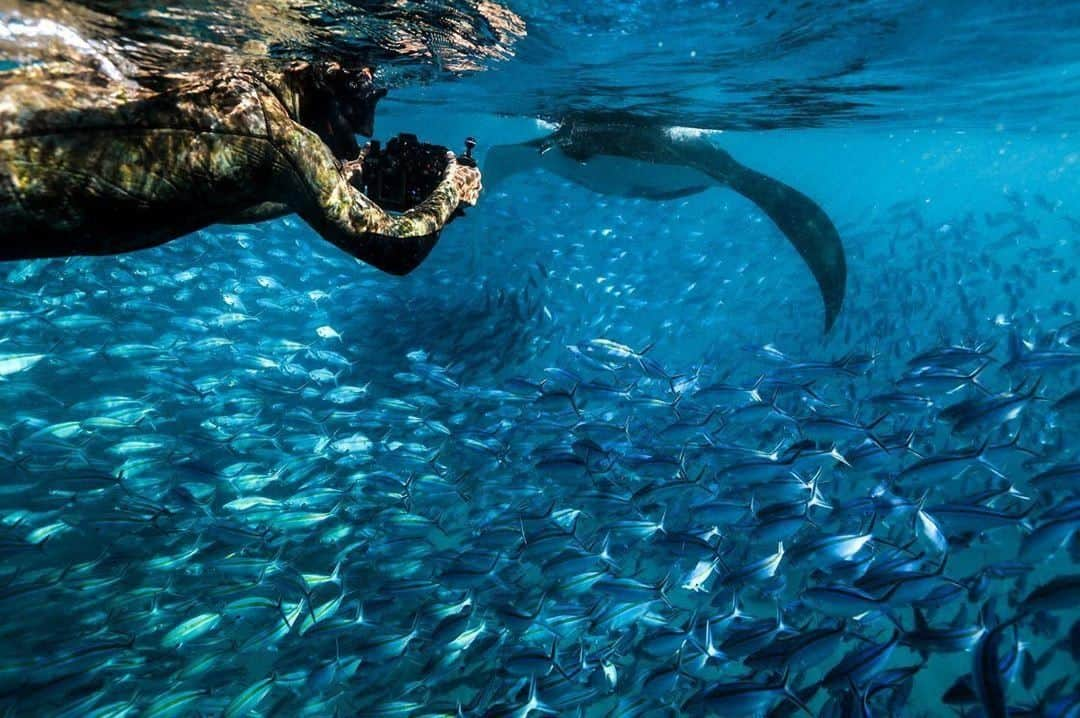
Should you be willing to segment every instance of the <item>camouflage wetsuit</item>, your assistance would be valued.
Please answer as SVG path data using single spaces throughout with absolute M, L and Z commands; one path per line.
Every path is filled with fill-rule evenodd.
M 474 204 L 480 187 L 478 171 L 456 164 L 451 153 L 442 181 L 424 202 L 400 216 L 390 216 L 348 182 L 355 163 L 357 111 L 347 91 L 358 86 L 354 77 L 336 65 L 297 62 L 282 70 L 264 72 L 236 68 L 187 79 L 176 89 L 160 93 L 111 79 L 82 65 L 41 65 L 0 73 L 0 259 L 116 253 L 156 245 L 217 222 L 248 221 L 295 211 L 322 236 L 353 255 L 385 271 L 401 275 L 414 269 L 429 253 L 459 203 Z

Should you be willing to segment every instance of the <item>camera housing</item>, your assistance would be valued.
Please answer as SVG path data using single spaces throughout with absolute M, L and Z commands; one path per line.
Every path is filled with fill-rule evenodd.
M 388 141 L 384 147 L 377 141 L 373 140 L 364 158 L 358 188 L 383 208 L 392 211 L 404 212 L 418 205 L 435 189 L 444 174 L 448 149 L 443 146 L 420 142 L 415 134 L 402 133 Z

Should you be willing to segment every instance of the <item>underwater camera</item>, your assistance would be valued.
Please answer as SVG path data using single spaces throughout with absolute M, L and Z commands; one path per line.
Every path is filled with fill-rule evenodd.
M 402 133 L 388 141 L 383 148 L 377 140 L 371 141 L 369 149 L 363 160 L 358 186 L 366 195 L 386 210 L 404 212 L 418 205 L 436 188 L 445 171 L 447 147 L 420 142 L 415 134 Z M 472 138 L 467 138 L 465 155 L 456 158 L 461 165 L 477 166 L 471 152 L 477 142 Z

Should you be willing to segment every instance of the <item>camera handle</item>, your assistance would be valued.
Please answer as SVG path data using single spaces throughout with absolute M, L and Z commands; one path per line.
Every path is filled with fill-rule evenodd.
M 477 162 L 473 157 L 472 153 L 477 144 L 476 138 L 469 136 L 465 141 L 465 152 L 463 156 L 457 159 L 458 163 L 470 167 L 477 167 Z
M 478 166 L 476 161 L 472 154 L 477 142 L 475 138 L 470 136 L 465 139 L 465 152 L 463 156 L 457 158 L 458 164 L 474 168 Z M 450 218 L 455 218 L 465 216 L 464 209 L 459 205 L 452 214 Z

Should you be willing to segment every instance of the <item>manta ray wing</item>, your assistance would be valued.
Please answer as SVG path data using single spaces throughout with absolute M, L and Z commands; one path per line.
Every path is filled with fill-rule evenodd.
M 710 187 L 723 185 L 713 178 L 683 164 L 667 164 L 620 154 L 591 153 L 584 159 L 578 159 L 586 154 L 574 144 L 568 147 L 575 152 L 567 153 L 568 145 L 538 141 L 514 145 L 498 145 L 491 148 L 484 158 L 483 179 L 485 187 L 494 187 L 517 172 L 539 168 L 586 188 L 604 195 L 653 200 L 667 200 L 678 199 L 702 192 Z
M 495 187 L 514 174 L 534 168 L 540 164 L 542 148 L 538 144 L 532 143 L 522 143 L 520 144 L 506 144 L 493 146 L 486 152 L 482 171 L 483 177 L 483 184 L 488 187 Z

